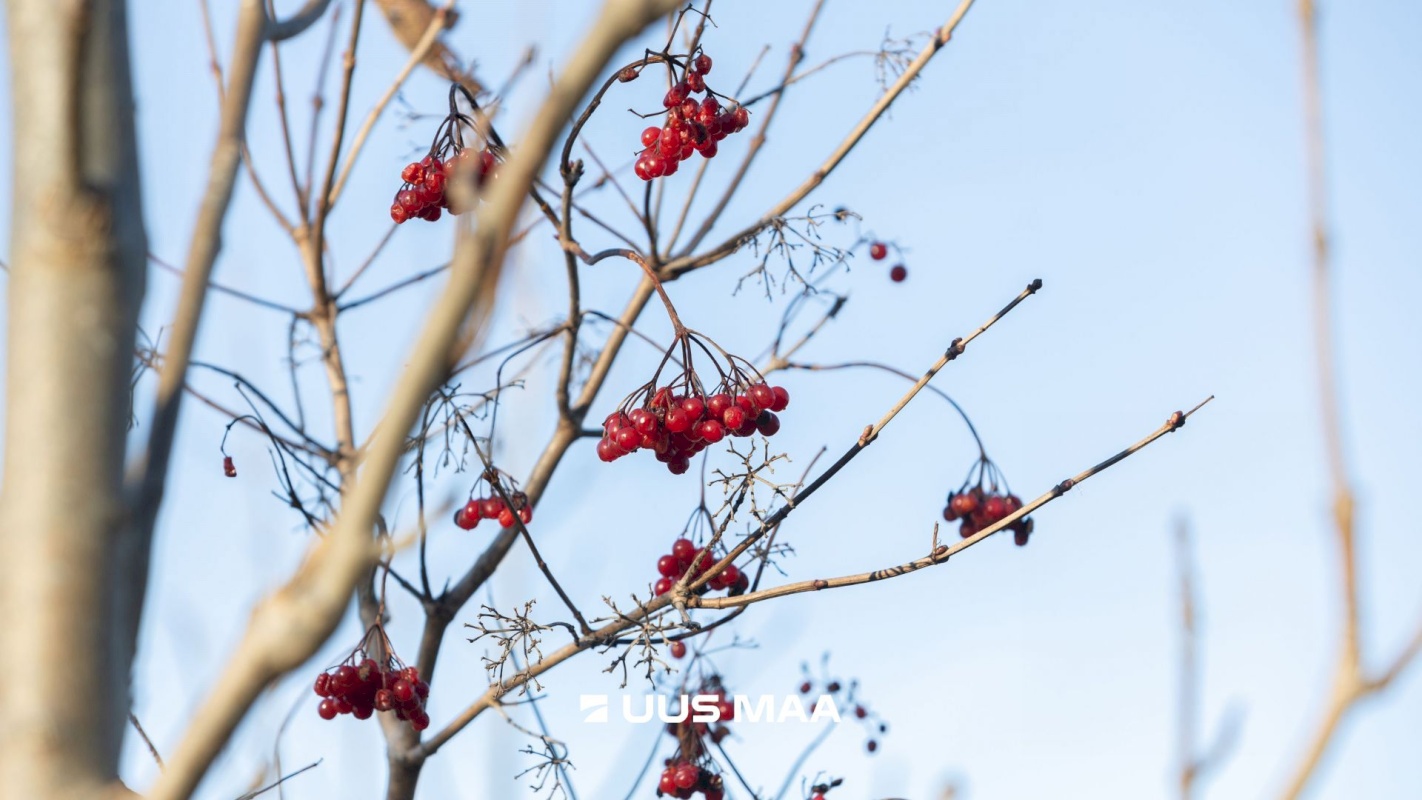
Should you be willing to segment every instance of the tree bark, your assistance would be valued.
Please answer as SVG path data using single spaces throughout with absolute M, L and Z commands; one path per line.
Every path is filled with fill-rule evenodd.
M 24 669 L 24 680 L 0 681 L 0 785 L 12 796 L 38 799 L 98 797 L 123 791 L 115 778 L 130 701 L 129 676 L 136 630 L 111 624 L 107 610 L 123 604 L 127 585 L 110 567 L 126 520 L 123 492 L 126 435 L 131 417 L 130 381 L 139 308 L 144 294 L 147 245 L 141 209 L 124 0 L 55 3 L 50 0 L 7 0 L 13 107 L 12 259 L 8 287 L 8 360 L 4 484 L 0 491 L 0 551 L 6 559 L 4 580 L 0 582 L 0 617 L 6 620 L 6 650 Z

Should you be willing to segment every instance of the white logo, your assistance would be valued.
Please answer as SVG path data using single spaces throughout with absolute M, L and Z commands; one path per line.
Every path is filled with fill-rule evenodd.
M 580 710 L 587 712 L 584 722 L 591 723 L 608 723 L 608 697 L 604 695 L 580 695 Z
M 838 723 L 841 719 L 834 698 L 829 695 L 821 695 L 808 710 L 804 702 L 798 695 L 786 695 L 778 701 L 774 695 L 749 696 L 735 695 L 729 697 L 733 705 L 733 719 L 738 722 L 755 723 L 763 722 L 782 723 L 786 722 L 815 723 L 828 720 Z M 672 699 L 664 695 L 643 695 L 641 708 L 634 708 L 634 698 L 630 695 L 622 695 L 622 716 L 625 721 L 633 723 L 661 722 L 674 723 L 690 720 L 699 723 L 719 722 L 721 697 L 709 694 L 679 695 L 676 709 L 672 711 Z M 608 695 L 580 695 L 580 710 L 587 712 L 584 722 L 608 723 Z

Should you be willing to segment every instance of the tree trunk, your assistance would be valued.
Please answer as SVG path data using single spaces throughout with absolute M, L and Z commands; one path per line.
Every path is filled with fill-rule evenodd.
M 7 0 L 13 105 L 14 182 L 8 319 L 8 365 L 3 488 L 0 492 L 0 551 L 6 560 L 0 595 L 7 653 L 24 678 L 0 682 L 0 783 L 8 796 L 38 799 L 105 797 L 122 790 L 115 779 L 129 705 L 129 676 L 136 630 L 112 623 L 111 610 L 131 605 L 127 586 L 110 567 L 127 523 L 123 498 L 125 442 L 131 416 L 130 380 L 139 307 L 143 298 L 147 248 L 141 210 L 124 0 L 55 3 L 50 0 Z

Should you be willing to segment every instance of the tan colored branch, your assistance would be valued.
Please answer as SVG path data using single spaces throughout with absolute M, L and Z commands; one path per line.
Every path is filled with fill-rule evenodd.
M 432 311 L 390 400 L 380 426 L 364 448 L 362 468 L 348 488 L 343 508 L 333 527 L 286 586 L 260 604 L 216 686 L 197 711 L 188 732 L 168 760 L 168 766 L 150 795 L 156 800 L 177 800 L 191 794 L 204 772 L 262 689 L 278 676 L 304 662 L 334 630 L 353 591 L 376 557 L 370 533 L 405 448 L 405 440 L 428 396 L 446 376 L 451 365 L 451 349 L 476 306 L 500 271 L 509 237 L 530 186 L 575 107 L 616 50 L 676 3 L 666 0 L 608 0 L 583 42 L 578 46 L 490 191 L 476 230 L 464 227 L 456 247 L 449 282 Z
M 1412 662 L 1422 645 L 1422 617 L 1413 639 L 1382 673 L 1370 674 L 1364 655 L 1364 632 L 1359 609 L 1360 587 L 1357 558 L 1355 498 L 1347 465 L 1338 393 L 1331 313 L 1331 256 L 1328 244 L 1328 201 L 1319 59 L 1317 13 L 1313 0 L 1298 0 L 1302 52 L 1302 75 L 1313 264 L 1312 271 L 1314 327 L 1324 439 L 1332 485 L 1334 534 L 1338 543 L 1341 599 L 1343 607 L 1342 633 L 1330 697 L 1321 717 L 1280 796 L 1292 800 L 1307 791 L 1342 722 L 1364 698 L 1385 690 Z
M 962 0 L 947 22 L 937 30 L 926 46 L 909 64 L 895 82 L 875 103 L 820 166 L 799 186 L 769 210 L 758 220 L 704 253 L 697 255 L 688 253 L 669 262 L 662 269 L 664 276 L 670 278 L 717 261 L 736 250 L 806 198 L 834 171 L 895 101 L 913 82 L 941 48 L 947 44 L 953 33 L 973 4 L 973 0 Z

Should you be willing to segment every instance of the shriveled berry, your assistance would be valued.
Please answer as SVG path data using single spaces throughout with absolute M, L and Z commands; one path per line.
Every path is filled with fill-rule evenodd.
M 393 693 L 388 689 L 383 688 L 376 691 L 373 700 L 373 706 L 376 711 L 389 711 L 395 706 Z
M 744 425 L 747 416 L 744 410 L 738 406 L 733 405 L 725 410 L 721 417 L 721 419 L 726 428 L 733 430 L 738 429 Z
M 709 74 L 713 63 L 711 57 L 703 53 L 696 56 L 692 63 L 694 71 L 703 75 Z

